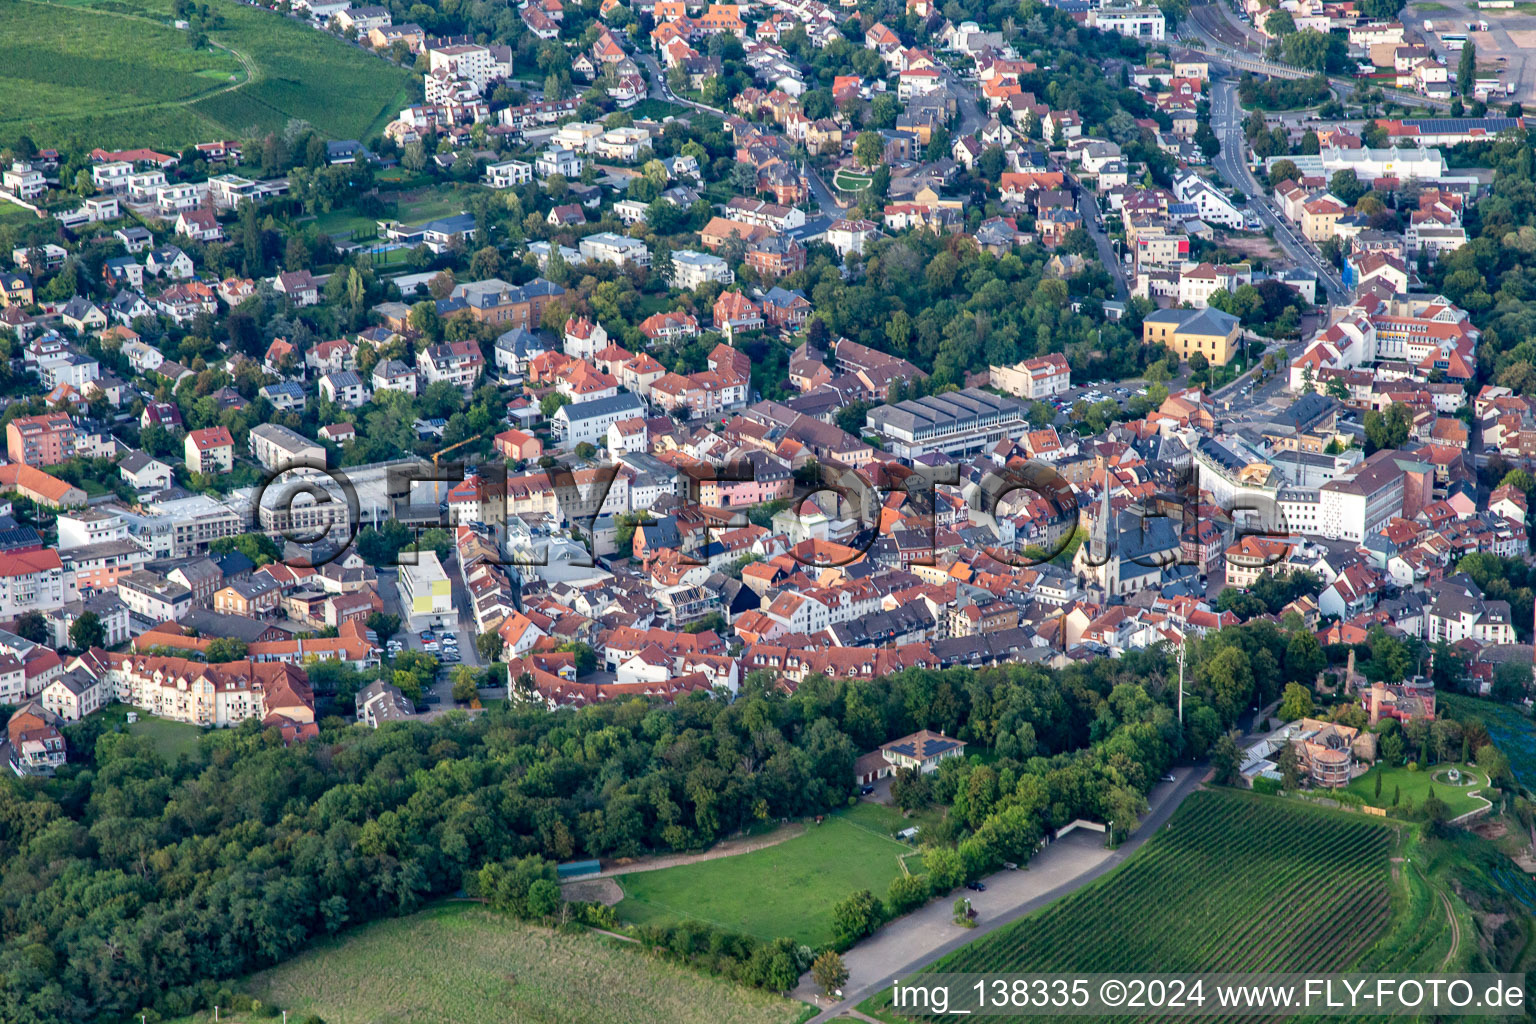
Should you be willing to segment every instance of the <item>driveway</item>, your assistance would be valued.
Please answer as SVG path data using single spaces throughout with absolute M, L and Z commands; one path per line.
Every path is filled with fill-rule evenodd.
M 910 973 L 923 968 L 943 956 L 1073 892 L 1118 866 L 1162 826 L 1206 774 L 1207 765 L 1174 769 L 1175 782 L 1158 784 L 1149 795 L 1150 811 L 1139 829 L 1115 851 L 1105 848 L 1102 834 L 1081 829 L 1046 847 L 1024 870 L 999 872 L 985 879 L 986 892 L 956 891 L 970 897 L 978 916 L 976 927 L 967 930 L 952 923 L 954 894 L 937 898 L 924 907 L 889 924 L 843 955 L 849 974 L 842 1000 L 830 1005 L 807 974 L 793 996 L 824 1009 L 809 1024 L 829 1021 Z

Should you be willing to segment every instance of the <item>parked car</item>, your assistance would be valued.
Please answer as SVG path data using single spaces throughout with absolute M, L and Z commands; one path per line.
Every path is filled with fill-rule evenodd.
M 967 882 L 965 887 L 969 890 L 979 892 L 985 891 L 986 887 L 984 883 L 979 881 L 970 881 L 972 882 Z

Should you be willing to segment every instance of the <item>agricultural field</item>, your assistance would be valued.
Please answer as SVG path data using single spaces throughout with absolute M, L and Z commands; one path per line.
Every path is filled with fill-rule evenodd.
M 633 923 L 695 919 L 766 940 L 787 936 L 814 947 L 831 943 L 833 936 L 832 909 L 839 900 L 864 888 L 882 897 L 901 870 L 899 859 L 913 848 L 889 836 L 881 808 L 861 804 L 818 825 L 809 823 L 801 836 L 749 853 L 654 871 L 617 876 L 626 898 L 615 908 L 621 921 Z
M 26 132 L 41 146 L 149 146 L 178 149 L 194 141 L 248 136 L 253 131 L 281 130 L 292 118 L 307 121 L 327 136 L 365 138 L 381 129 L 395 112 L 414 97 L 418 84 L 410 73 L 294 21 L 229 0 L 211 0 L 221 24 L 207 33 L 216 46 L 192 51 L 185 32 L 171 27 L 170 0 L 82 0 L 69 4 L 35 0 L 0 0 L 0 139 Z
M 1436 796 L 1447 805 L 1451 818 L 1487 806 L 1487 801 L 1472 796 L 1472 792 L 1487 789 L 1487 777 L 1473 766 L 1437 764 L 1423 770 L 1409 771 L 1406 766 L 1389 768 L 1379 765 L 1366 774 L 1352 781 L 1347 788 L 1348 792 L 1360 797 L 1370 806 L 1391 809 L 1395 790 L 1399 796 L 1401 807 L 1411 801 L 1414 808 L 1422 807 L 1432 787 Z M 1461 785 L 1451 784 L 1447 772 L 1455 767 L 1461 775 Z M 1375 796 L 1376 780 L 1378 773 L 1381 777 L 1381 796 Z
M 288 962 L 247 979 L 241 990 L 294 1015 L 317 1014 L 329 1024 L 461 1024 L 468 1021 L 495 1021 L 510 1024 L 577 1022 L 584 1024 L 794 1024 L 803 1017 L 804 1005 L 648 957 L 620 942 L 589 933 L 567 934 L 515 921 L 469 902 L 439 906 L 406 918 L 374 923 L 318 946 Z M 202 1024 L 213 1016 L 199 1013 L 176 1024 Z
M 1293 801 L 1231 791 L 1203 791 L 1192 794 L 1168 824 L 1124 865 L 1093 884 L 1009 927 L 981 938 L 939 961 L 929 970 L 941 972 L 1116 971 L 1337 971 L 1354 963 L 1373 947 L 1392 922 L 1396 900 L 1392 859 L 1409 832 L 1365 815 L 1325 810 Z M 885 995 L 868 1000 L 861 1009 L 887 1013 Z
M 0 1 L 0 136 L 8 138 L 23 131 L 31 132 L 41 146 L 57 141 L 54 132 L 76 122 L 93 127 L 172 110 L 184 118 L 187 104 L 245 80 L 245 71 L 233 54 L 220 50 L 193 51 L 187 46 L 186 34 L 167 25 L 112 10 L 67 7 L 24 0 Z

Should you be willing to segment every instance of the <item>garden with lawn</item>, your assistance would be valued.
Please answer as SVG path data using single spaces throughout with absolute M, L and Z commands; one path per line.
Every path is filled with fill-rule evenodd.
M 1407 766 L 1389 767 L 1379 763 L 1376 767 L 1351 782 L 1345 791 L 1363 799 L 1368 806 L 1398 811 L 1421 808 L 1433 787 L 1435 796 L 1446 804 L 1450 818 L 1487 806 L 1487 801 L 1471 795 L 1488 787 L 1487 777 L 1474 766 L 1443 764 L 1411 769 Z M 1449 775 L 1454 769 L 1458 776 L 1454 781 Z M 1376 793 L 1378 775 L 1380 779 L 1380 794 Z
M 833 184 L 835 188 L 845 192 L 858 192 L 866 189 L 871 185 L 873 180 L 871 175 L 855 171 L 848 168 L 840 168 L 833 174 Z
M 820 824 L 807 823 L 805 832 L 790 840 L 749 853 L 658 870 L 617 876 L 626 898 L 615 907 L 620 920 L 636 924 L 694 919 L 766 940 L 787 936 L 817 948 L 833 941 L 833 907 L 851 893 L 867 889 L 883 897 L 893 879 L 902 873 L 900 858 L 915 848 L 890 836 L 890 816 L 898 813 L 872 804 L 861 804 L 828 817 Z

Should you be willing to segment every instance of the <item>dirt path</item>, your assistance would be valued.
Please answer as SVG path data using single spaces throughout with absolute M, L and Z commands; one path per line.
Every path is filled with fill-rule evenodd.
M 1438 891 L 1439 895 L 1447 915 L 1451 930 L 1452 942 L 1449 950 L 1441 966 L 1442 971 L 1451 964 L 1459 950 L 1460 936 L 1460 924 L 1448 895 L 1442 891 Z
M 657 855 L 639 858 L 626 864 L 611 866 L 594 875 L 584 876 L 584 879 L 603 878 L 679 866 L 744 854 L 777 845 L 804 833 L 806 827 L 801 823 L 790 823 L 764 835 L 730 839 L 721 842 L 707 850 L 698 853 Z

